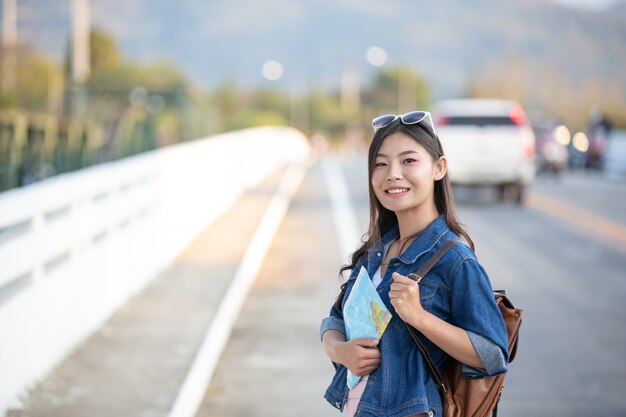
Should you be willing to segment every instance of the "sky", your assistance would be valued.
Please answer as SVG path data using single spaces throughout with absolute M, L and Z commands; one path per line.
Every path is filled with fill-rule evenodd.
M 63 7 L 59 7 L 59 0 L 16 0 L 18 8 L 19 21 L 37 21 L 37 24 L 22 26 L 20 36 L 31 40 L 35 39 L 36 44 L 43 50 L 55 57 L 61 57 L 66 49 L 67 35 L 70 24 L 70 0 L 62 0 Z M 129 21 L 136 21 L 135 16 L 140 13 L 140 6 L 143 0 L 128 0 L 122 3 L 112 2 L 108 0 L 89 0 L 91 4 L 92 16 L 95 24 L 103 23 L 106 28 L 119 36 L 128 31 L 148 31 L 152 30 L 148 21 L 139 26 L 129 24 Z M 549 0 L 555 3 L 571 6 L 592 9 L 604 9 L 617 2 L 626 0 Z M 49 13 L 53 14 L 58 18 L 49 20 L 56 22 L 62 21 L 66 23 L 62 31 L 58 26 L 53 27 L 40 20 L 39 15 L 43 7 Z M 285 6 L 291 5 L 290 1 L 284 1 Z M 249 15 L 255 11 L 248 11 Z M 38 32 L 38 36 L 32 32 Z

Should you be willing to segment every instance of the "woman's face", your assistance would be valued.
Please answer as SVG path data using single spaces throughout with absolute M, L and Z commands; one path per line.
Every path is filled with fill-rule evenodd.
M 405 212 L 418 211 L 423 208 L 430 209 L 434 208 L 434 181 L 442 179 L 446 172 L 446 158 L 442 157 L 435 161 L 425 148 L 409 135 L 402 132 L 396 132 L 386 137 L 375 157 L 371 180 L 371 184 L 378 200 L 385 208 L 399 214 Z

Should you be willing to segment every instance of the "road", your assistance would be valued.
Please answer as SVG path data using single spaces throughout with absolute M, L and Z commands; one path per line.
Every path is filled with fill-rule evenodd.
M 460 218 L 467 226 L 477 246 L 477 254 L 489 273 L 494 287 L 507 289 L 514 303 L 525 310 L 518 356 L 511 365 L 500 409 L 501 416 L 626 416 L 626 362 L 623 357 L 626 340 L 626 308 L 623 303 L 626 293 L 626 185 L 618 180 L 606 180 L 601 175 L 577 172 L 559 178 L 539 177 L 530 189 L 526 206 L 498 202 L 490 189 L 455 189 Z M 346 254 L 340 253 L 332 220 L 332 206 L 324 181 L 322 169 L 319 163 L 311 167 L 292 203 L 239 319 L 202 404 L 198 417 L 221 416 L 330 416 L 339 414 L 323 401 L 322 394 L 331 377 L 332 367 L 324 355 L 317 334 L 318 323 L 332 302 L 338 288 L 337 269 Z M 358 226 L 363 233 L 367 228 L 368 214 L 365 161 L 362 157 L 341 160 L 341 171 L 345 175 Z

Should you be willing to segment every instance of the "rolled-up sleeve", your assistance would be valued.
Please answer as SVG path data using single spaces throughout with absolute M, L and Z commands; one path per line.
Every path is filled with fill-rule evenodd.
M 496 375 L 507 371 L 506 361 L 501 349 L 497 345 L 485 338 L 477 334 L 470 331 L 466 331 L 475 350 L 480 359 L 483 364 L 484 368 L 480 369 L 471 367 L 467 365 L 463 365 L 462 370 L 463 376 L 467 378 L 481 378 L 487 375 Z
M 331 315 L 323 319 L 320 326 L 320 339 L 322 339 L 325 332 L 329 330 L 335 330 L 339 331 L 345 335 L 345 327 L 343 319 L 336 317 Z
M 476 259 L 466 258 L 459 265 L 458 269 L 454 272 L 451 299 L 451 310 L 453 323 L 466 331 L 472 343 L 477 354 L 484 365 L 484 369 L 473 369 L 467 365 L 463 367 L 464 375 L 471 377 L 481 377 L 487 375 L 494 375 L 506 372 L 506 365 L 508 361 L 508 336 L 502 316 L 493 296 L 493 291 L 488 276 Z
M 322 319 L 320 327 L 320 340 L 323 341 L 323 337 L 324 333 L 330 330 L 336 330 L 344 334 L 346 334 L 344 321 L 343 316 L 341 311 L 335 304 L 331 307 L 329 316 Z M 332 362 L 333 366 L 337 369 L 339 364 Z
M 331 308 L 328 316 L 322 319 L 319 332 L 320 338 L 323 341 L 323 336 L 326 331 L 331 330 L 336 330 L 346 335 L 345 325 L 342 312 L 335 303 Z M 352 271 L 351 276 L 349 281 L 355 279 L 355 271 L 358 271 L 363 263 L 363 259 L 360 259 L 357 263 L 356 267 Z M 344 299 L 348 296 L 349 292 L 349 287 L 343 297 Z

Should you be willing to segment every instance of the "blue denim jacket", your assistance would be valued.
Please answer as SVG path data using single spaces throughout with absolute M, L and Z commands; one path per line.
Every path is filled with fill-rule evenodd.
M 400 417 L 423 413 L 440 416 L 442 412 L 440 397 L 422 354 L 411 338 L 403 323 L 391 304 L 388 295 L 392 281 L 391 275 L 394 271 L 404 275 L 415 272 L 448 240 L 459 239 L 448 227 L 442 215 L 423 231 L 399 257 L 390 259 L 384 278 L 376 290 L 393 316 L 380 341 L 381 365 L 369 377 L 357 410 L 356 416 L 375 416 Z M 420 284 L 420 295 L 422 306 L 428 311 L 442 319 L 466 330 L 485 366 L 484 370 L 467 369 L 467 376 L 478 377 L 506 372 L 507 354 L 507 332 L 492 293 L 492 288 L 486 273 L 477 260 L 474 253 L 465 244 L 456 244 L 448 251 L 422 280 Z M 388 232 L 359 260 L 348 281 L 343 303 L 346 299 L 363 265 L 372 277 L 382 261 L 387 247 L 398 235 L 397 227 Z M 342 411 L 347 398 L 346 367 L 334 363 L 336 370 L 333 379 L 325 394 L 325 398 L 335 407 Z M 329 316 L 322 321 L 320 332 L 332 329 L 344 331 L 342 312 L 333 305 Z M 447 354 L 428 340 L 423 339 L 435 364 L 442 370 Z M 484 356 L 493 355 L 493 349 L 481 349 L 484 344 L 499 347 L 496 351 L 501 360 L 493 360 Z

